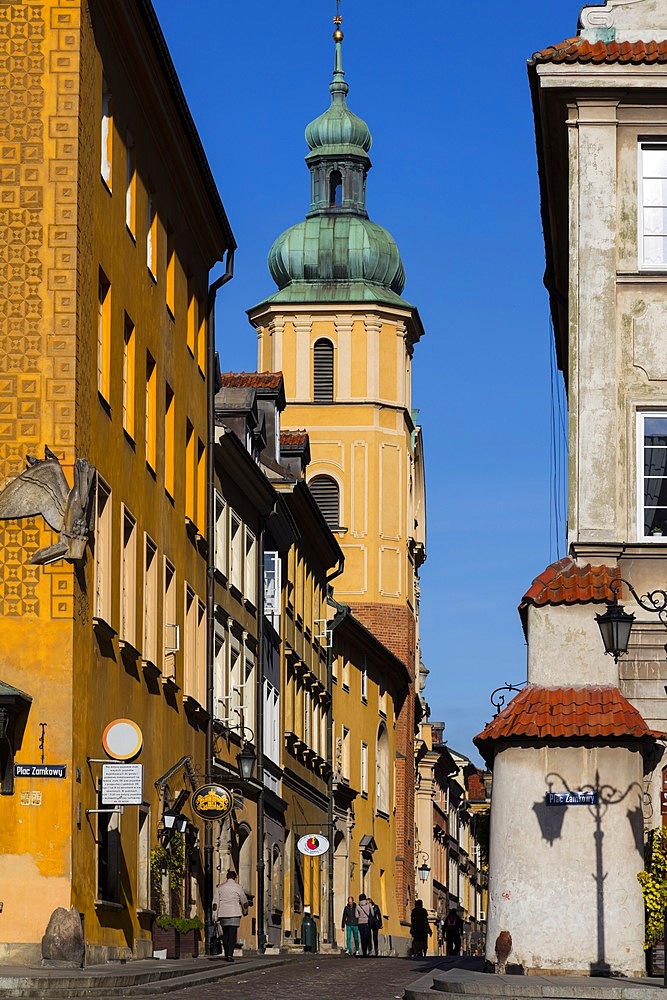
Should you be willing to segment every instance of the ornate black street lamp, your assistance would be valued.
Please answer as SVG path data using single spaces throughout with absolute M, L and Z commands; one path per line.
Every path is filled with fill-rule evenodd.
M 635 620 L 635 615 L 627 612 L 618 600 L 618 593 L 622 584 L 626 585 L 639 606 L 646 611 L 657 614 L 662 624 L 667 626 L 667 592 L 663 590 L 655 590 L 640 597 L 628 581 L 620 577 L 611 581 L 610 588 L 614 595 L 613 599 L 608 601 L 606 613 L 600 615 L 596 615 L 595 619 L 600 629 L 606 655 L 612 655 L 617 663 L 620 656 L 627 653 L 632 626 Z

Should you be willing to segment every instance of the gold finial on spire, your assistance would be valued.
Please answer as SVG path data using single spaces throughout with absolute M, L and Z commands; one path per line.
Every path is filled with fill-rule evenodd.
M 333 38 L 336 43 L 341 42 L 344 37 L 343 33 L 340 27 L 342 23 L 342 17 L 340 13 L 340 4 L 341 0 L 336 0 L 336 14 L 333 19 L 333 22 L 336 28 L 333 34 Z

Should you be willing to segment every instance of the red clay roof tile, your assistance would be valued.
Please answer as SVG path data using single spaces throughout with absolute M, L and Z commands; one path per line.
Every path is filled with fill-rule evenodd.
M 639 711 L 623 696 L 618 688 L 597 686 L 560 688 L 547 688 L 529 684 L 472 740 L 485 757 L 493 755 L 493 744 L 501 740 L 554 739 L 566 741 L 597 738 L 634 739 L 640 740 L 662 738 L 663 734 L 649 730 Z
M 580 37 L 574 37 L 534 53 L 530 61 L 531 65 L 548 63 L 611 64 L 632 64 L 667 63 L 667 41 L 645 43 L 641 41 L 606 42 L 600 41 L 591 42 Z
M 305 447 L 309 442 L 309 436 L 306 430 L 301 429 L 299 430 L 281 430 L 280 435 L 280 441 L 281 447 Z
M 619 568 L 611 568 L 604 565 L 589 565 L 579 566 L 572 558 L 566 557 L 548 566 L 546 570 L 535 579 L 519 605 L 519 611 L 525 631 L 528 605 L 539 606 L 613 601 L 615 593 L 611 588 L 611 581 L 621 578 Z
M 281 372 L 252 372 L 248 373 L 244 372 L 226 372 L 221 374 L 221 387 L 249 388 L 258 388 L 275 389 L 280 388 L 283 380 L 283 376 Z

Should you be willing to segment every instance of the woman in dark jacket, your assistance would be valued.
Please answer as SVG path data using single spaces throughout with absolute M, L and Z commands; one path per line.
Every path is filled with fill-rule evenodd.
M 355 955 L 359 954 L 359 935 L 358 922 L 354 898 L 350 896 L 346 905 L 343 910 L 341 926 L 343 930 L 346 930 L 346 954 Z M 354 940 L 354 951 L 352 951 L 352 940 Z

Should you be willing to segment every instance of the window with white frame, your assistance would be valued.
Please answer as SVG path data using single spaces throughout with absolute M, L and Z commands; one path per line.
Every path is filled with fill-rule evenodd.
M 386 726 L 382 724 L 379 728 L 378 732 L 376 754 L 376 809 L 386 814 L 389 814 L 390 791 L 389 740 Z
M 264 614 L 278 632 L 280 623 L 281 597 L 281 565 L 280 556 L 277 551 L 265 551 L 263 556 L 264 568 Z
M 257 603 L 257 547 L 255 534 L 245 525 L 245 566 L 244 597 L 255 607 Z
M 122 523 L 122 558 L 121 569 L 122 573 L 121 582 L 121 623 L 120 638 L 134 646 L 136 641 L 136 571 L 137 565 L 136 520 L 127 508 L 123 504 Z
M 215 566 L 216 570 L 226 577 L 228 572 L 227 526 L 227 506 L 224 499 L 220 493 L 216 490 L 215 495 Z
M 216 626 L 214 637 L 214 717 L 218 720 L 226 720 L 229 716 L 227 679 L 226 660 L 226 650 L 225 635 L 221 627 Z
M 236 588 L 239 593 L 242 593 L 243 583 L 243 540 L 242 521 L 235 511 L 230 510 L 230 581 L 232 586 Z
M 102 179 L 110 192 L 112 187 L 112 159 L 113 125 L 112 95 L 104 79 L 102 85 L 101 133 L 101 157 L 100 168 Z
M 264 683 L 264 755 L 277 764 L 280 764 L 280 708 L 279 691 L 265 678 Z
M 361 742 L 360 768 L 361 788 L 360 788 L 362 795 L 367 795 L 368 791 L 368 747 L 366 743 Z
M 361 682 L 361 697 L 364 702 L 367 702 L 368 698 L 368 684 L 367 661 L 367 657 L 365 653 L 362 657 Z
M 186 583 L 185 588 L 184 631 L 184 680 L 183 687 L 185 695 L 196 697 L 196 662 L 197 640 L 197 600 L 193 589 Z
M 112 554 L 112 513 L 111 490 L 103 480 L 98 475 L 96 501 L 97 505 L 96 518 L 95 549 L 95 578 L 96 586 L 95 609 L 95 616 L 109 624 L 111 620 Z
M 341 769 L 344 780 L 349 781 L 350 775 L 350 732 L 348 728 L 342 725 L 341 740 Z
M 143 655 L 145 660 L 156 665 L 158 660 L 157 647 L 158 593 L 158 566 L 157 547 L 149 536 L 145 534 L 144 539 L 144 644 Z
M 639 191 L 639 267 L 653 269 L 667 269 L 667 142 L 641 142 L 639 148 L 639 174 L 640 178 Z
M 304 691 L 304 741 L 308 747 L 312 747 L 312 696 L 310 691 L 307 687 Z
M 638 536 L 640 540 L 649 540 L 662 541 L 667 534 L 667 411 L 638 413 Z
M 163 638 L 164 646 L 163 671 L 164 676 L 169 679 L 174 679 L 176 675 L 176 655 L 179 650 L 180 644 L 179 627 L 177 623 L 176 592 L 176 570 L 172 563 L 165 557 L 164 562 L 163 591 L 163 614 L 164 618 L 163 629 L 164 634 Z
M 252 728 L 253 724 L 255 705 L 255 658 L 251 650 L 246 647 L 244 658 L 244 707 L 241 720 L 243 725 L 248 725 Z

